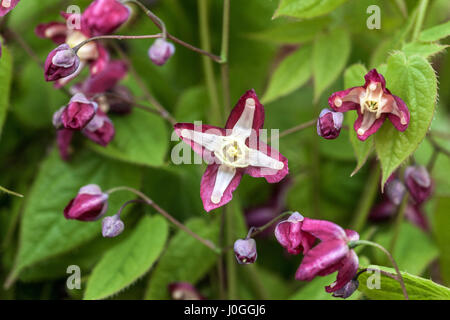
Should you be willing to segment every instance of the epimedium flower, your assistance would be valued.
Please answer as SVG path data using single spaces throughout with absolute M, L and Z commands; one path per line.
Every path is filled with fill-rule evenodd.
M 0 17 L 2 17 L 4 16 L 16 7 L 20 0 L 0 0 Z
M 73 130 L 65 129 L 59 129 L 61 130 L 57 130 L 57 144 L 60 156 L 65 161 L 69 161 L 70 159 L 70 155 L 71 151 L 70 144 L 72 140 L 74 132 Z
M 148 54 L 152 62 L 157 65 L 160 66 L 164 65 L 167 61 L 175 52 L 175 47 L 172 43 L 168 42 L 164 39 L 159 38 L 155 40 L 155 41 L 149 49 Z
M 383 76 L 378 73 L 376 69 L 373 69 L 365 75 L 365 84 L 362 86 L 354 87 L 341 91 L 333 93 L 329 99 L 329 105 L 334 111 L 343 112 L 351 110 L 357 110 L 358 117 L 354 124 L 354 130 L 356 131 L 358 139 L 364 141 L 379 129 L 387 118 L 390 120 L 396 129 L 403 132 L 407 129 L 410 119 L 410 113 L 404 101 L 397 96 L 393 95 L 386 87 L 386 82 Z
M 344 117 L 343 113 L 330 111 L 329 109 L 323 109 L 320 114 L 317 123 L 317 131 L 318 135 L 326 139 L 336 139 L 339 135 L 341 130 Z
M 83 221 L 92 221 L 96 220 L 100 218 L 104 215 L 107 210 L 108 204 L 107 202 L 108 198 L 108 194 L 102 192 L 101 188 L 98 185 L 92 184 L 84 186 L 80 189 L 76 197 L 70 201 L 64 210 L 64 215 L 66 219 L 73 219 Z
M 91 121 L 87 125 L 82 131 L 85 136 L 94 142 L 102 146 L 106 147 L 111 141 L 115 135 L 115 129 L 112 122 L 104 112 L 98 109 L 97 113 Z
M 426 167 L 418 165 L 414 166 L 410 166 L 405 169 L 404 177 L 406 185 L 413 201 L 417 204 L 421 204 L 430 197 L 433 187 L 432 180 Z
M 302 231 L 302 226 L 305 219 L 299 212 L 295 212 L 286 220 L 282 221 L 278 223 L 275 229 L 275 236 L 278 242 L 291 254 L 295 255 L 308 252 L 315 242 L 316 238 L 312 235 L 306 232 Z
M 50 52 L 45 62 L 44 71 L 45 81 L 54 81 L 70 76 L 76 72 L 80 64 L 80 60 L 76 53 L 66 44 L 62 44 L 55 49 Z
M 58 128 L 61 124 L 65 129 L 78 130 L 82 130 L 94 117 L 97 111 L 98 107 L 97 103 L 87 99 L 85 95 L 81 93 L 76 93 L 71 99 L 66 107 L 64 107 L 56 112 L 53 117 L 53 124 Z
M 234 251 L 236 259 L 239 264 L 251 264 L 255 262 L 257 258 L 257 254 L 256 241 L 253 239 L 248 237 L 245 239 L 239 239 L 235 241 L 234 246 Z
M 102 236 L 107 238 L 111 238 L 115 237 L 119 235 L 123 232 L 124 228 L 124 224 L 122 220 L 121 221 L 120 216 L 121 215 L 117 214 L 116 215 L 105 217 L 102 221 Z
M 130 13 L 130 9 L 119 1 L 115 0 L 94 0 L 84 12 L 82 16 L 83 21 L 91 32 L 93 36 L 108 34 L 112 33 L 128 20 Z
M 231 201 L 233 192 L 239 184 L 243 174 L 248 174 L 253 177 L 263 177 L 270 183 L 280 182 L 288 173 L 288 160 L 277 151 L 259 140 L 259 130 L 263 128 L 264 116 L 264 109 L 253 89 L 249 90 L 241 97 L 231 113 L 224 128 L 220 128 L 207 125 L 196 125 L 189 123 L 177 123 L 174 127 L 178 136 L 192 147 L 194 151 L 202 156 L 208 164 L 206 171 L 202 178 L 200 192 L 205 210 L 210 211 Z

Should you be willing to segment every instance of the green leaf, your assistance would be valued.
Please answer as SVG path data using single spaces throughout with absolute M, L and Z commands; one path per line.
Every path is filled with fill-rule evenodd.
M 68 203 L 77 193 L 81 186 L 93 183 L 98 184 L 103 190 L 122 185 L 139 188 L 140 181 L 139 172 L 136 168 L 114 161 L 106 160 L 90 152 L 83 152 L 78 155 L 70 162 L 65 162 L 60 159 L 58 153 L 55 149 L 42 164 L 35 181 L 27 198 L 23 214 L 20 236 L 20 244 L 12 277 L 13 278 L 24 268 L 46 259 L 69 251 L 79 246 L 93 238 L 101 232 L 101 221 L 88 223 L 72 220 L 66 220 L 63 215 L 63 210 Z M 109 212 L 115 213 L 122 204 L 132 196 L 124 191 L 112 195 L 109 200 Z
M 345 30 L 340 29 L 336 29 L 326 34 L 321 34 L 316 37 L 313 50 L 313 72 L 315 89 L 314 96 L 316 101 L 327 87 L 329 87 L 338 77 L 344 68 L 349 57 L 351 49 L 351 43 L 349 35 Z M 332 58 L 329 57 L 332 52 Z
M 9 99 L 11 86 L 12 74 L 12 57 L 7 48 L 3 46 L 3 54 L 0 60 L 0 139 L 1 137 L 3 125 L 5 121 L 9 104 Z
M 420 33 L 419 38 L 420 41 L 429 42 L 435 41 L 448 37 L 450 34 L 450 21 L 447 21 L 447 22 L 430 28 L 425 30 Z
M 262 103 L 268 103 L 288 94 L 303 86 L 310 78 L 312 72 L 309 60 L 312 50 L 311 46 L 304 46 L 292 54 L 282 61 L 273 74 L 271 78 L 267 89 L 262 99 Z
M 208 92 L 205 86 L 197 86 L 186 89 L 180 97 L 177 102 L 174 115 L 176 119 L 179 119 L 183 122 L 193 122 L 205 119 L 205 115 L 207 114 L 207 110 L 209 105 L 209 101 Z
M 136 227 L 132 234 L 106 253 L 95 267 L 90 276 L 87 285 L 84 299 L 89 300 L 103 299 L 112 295 L 122 290 L 133 283 L 150 269 L 163 250 L 165 244 L 168 236 L 168 224 L 164 218 L 160 216 L 149 217 L 145 215 Z
M 440 266 L 440 272 L 443 280 L 446 285 L 450 285 L 450 246 L 448 245 L 450 242 L 450 233 L 448 232 L 450 224 L 450 217 L 449 213 L 450 203 L 450 198 L 441 198 L 437 199 L 437 203 L 436 208 L 434 213 L 433 230 L 433 234 L 440 252 L 439 258 Z
M 425 58 L 418 56 L 406 57 L 404 53 L 399 52 L 391 56 L 388 61 L 388 65 L 386 75 L 386 80 L 387 86 L 392 93 L 404 100 L 411 114 L 411 118 L 409 126 L 405 132 L 400 132 L 387 120 L 375 136 L 375 141 L 376 151 L 380 160 L 382 168 L 382 181 L 381 185 L 383 186 L 390 175 L 414 152 L 425 137 L 433 118 L 437 96 L 437 81 L 435 73 L 431 65 Z
M 421 57 L 427 58 L 431 57 L 443 51 L 447 48 L 448 48 L 448 45 L 443 45 L 436 43 L 427 43 L 413 42 L 407 44 L 403 46 L 402 50 L 407 56 L 418 55 L 423 56 Z
M 166 250 L 150 277 L 149 284 L 145 297 L 147 299 L 165 299 L 169 298 L 168 285 L 173 282 L 182 281 L 186 281 L 195 284 L 204 277 L 207 272 L 213 267 L 217 260 L 218 256 L 209 248 L 183 231 L 180 230 L 171 240 Z M 219 234 L 219 225 L 216 223 L 206 223 L 204 219 L 198 218 L 187 221 L 186 226 L 194 232 L 205 238 L 216 242 Z
M 116 132 L 115 137 L 106 148 L 93 143 L 89 141 L 89 146 L 94 150 L 99 153 L 119 160 L 135 164 L 153 166 L 159 166 L 163 165 L 168 146 L 169 137 L 164 120 L 158 116 L 140 109 L 134 108 L 131 114 L 124 116 L 117 116 L 112 118 Z
M 406 290 L 410 300 L 450 300 L 450 289 L 447 288 L 427 279 L 412 275 L 406 272 L 401 272 L 405 283 Z M 370 273 L 364 272 L 359 277 L 359 286 L 358 290 L 364 293 L 369 299 L 378 300 L 404 300 L 400 284 L 399 282 L 387 276 L 380 274 L 380 289 L 375 288 L 371 289 L 367 286 L 373 284 L 372 277 L 376 276 L 374 272 Z M 396 273 L 394 269 L 375 265 L 372 265 L 367 268 L 378 270 L 379 269 L 395 275 Z
M 274 18 L 281 16 L 286 16 L 298 18 L 311 18 L 329 13 L 348 0 L 281 0 L 279 6 L 274 15 Z
M 373 139 L 371 138 L 363 142 L 358 139 L 355 131 L 353 128 L 354 123 L 357 117 L 357 112 L 347 112 L 345 115 L 345 121 L 349 129 L 349 136 L 357 161 L 356 167 L 351 174 L 351 176 L 355 175 L 363 166 L 369 157 L 373 149 Z M 364 83 L 364 77 L 368 72 L 365 66 L 361 64 L 355 64 L 346 69 L 344 76 L 344 87 L 348 88 L 356 86 L 362 86 Z

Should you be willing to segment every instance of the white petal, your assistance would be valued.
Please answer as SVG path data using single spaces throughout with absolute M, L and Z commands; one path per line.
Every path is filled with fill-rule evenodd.
M 263 167 L 272 169 L 276 170 L 280 170 L 284 168 L 284 163 L 273 158 L 256 149 L 249 149 L 249 161 L 250 165 L 258 167 Z
M 236 171 L 236 169 L 225 165 L 220 165 L 217 173 L 214 188 L 211 197 L 211 201 L 216 204 L 220 203 L 220 202 L 222 198 L 223 194 L 231 182 L 235 175 Z
M 213 152 L 215 151 L 219 151 L 222 145 L 224 140 L 224 136 L 214 134 L 206 133 L 199 131 L 195 130 L 181 129 L 181 135 L 182 137 L 193 141 L 198 144 Z
M 239 119 L 233 128 L 232 133 L 235 136 L 237 136 L 244 140 L 248 138 L 251 134 L 253 124 L 255 109 L 256 104 L 254 98 L 248 98 L 245 105 L 244 109 Z

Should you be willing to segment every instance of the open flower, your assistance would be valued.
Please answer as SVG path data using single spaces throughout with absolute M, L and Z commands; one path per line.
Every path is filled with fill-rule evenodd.
M 327 292 L 336 292 L 342 288 L 355 277 L 358 269 L 358 258 L 354 250 L 349 248 L 349 242 L 359 240 L 359 236 L 357 232 L 350 230 L 345 230 L 332 222 L 305 218 L 301 227 L 302 231 L 308 233 L 321 240 L 321 242 L 306 253 L 296 273 L 296 280 L 309 281 L 318 276 L 325 276 L 338 270 L 337 280 L 325 288 Z
M 305 219 L 299 212 L 294 212 L 288 219 L 278 223 L 275 229 L 275 234 L 276 238 L 281 245 L 291 254 L 295 255 L 308 252 L 310 248 L 314 245 L 315 237 L 310 234 L 306 232 L 302 231 L 302 224 Z
M 108 194 L 102 192 L 99 186 L 94 184 L 90 184 L 85 186 L 80 189 L 76 197 L 70 201 L 64 210 L 64 215 L 66 219 L 74 219 L 82 221 L 93 221 L 98 219 L 103 216 L 106 211 L 108 206 L 107 202 L 108 198 Z
M 351 110 L 357 110 L 358 116 L 354 126 L 358 139 L 363 141 L 376 132 L 382 126 L 387 116 L 397 130 L 401 131 L 405 131 L 409 125 L 410 117 L 410 113 L 406 105 L 402 99 L 392 94 L 386 87 L 386 83 L 384 77 L 378 73 L 376 69 L 373 69 L 365 75 L 365 84 L 362 86 L 354 87 L 341 91 L 333 93 L 329 99 L 329 104 L 332 109 L 339 112 L 345 112 Z
M 14 9 L 20 0 L 0 0 L 0 17 L 2 17 L 4 16 L 13 9 Z
M 253 89 L 245 93 L 231 112 L 224 129 L 207 125 L 196 125 L 189 123 L 178 123 L 174 126 L 177 134 L 208 162 L 208 167 L 202 178 L 200 192 L 205 210 L 210 211 L 227 203 L 232 200 L 232 192 L 237 188 L 244 173 L 248 174 L 253 177 L 264 177 L 270 183 L 276 183 L 283 179 L 288 173 L 288 160 L 277 151 L 259 140 L 259 130 L 263 128 L 264 116 L 264 109 Z

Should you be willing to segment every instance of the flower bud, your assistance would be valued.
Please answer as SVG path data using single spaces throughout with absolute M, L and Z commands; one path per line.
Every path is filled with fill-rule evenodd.
M 172 299 L 177 300 L 204 300 L 205 298 L 200 294 L 196 288 L 189 283 L 187 282 L 175 282 L 170 284 L 169 284 L 168 288 Z
M 338 291 L 333 292 L 333 297 L 338 297 L 343 298 L 345 299 L 349 297 L 358 289 L 359 285 L 359 281 L 357 280 L 352 280 L 346 283 L 343 288 L 336 290 Z
M 148 52 L 149 56 L 153 63 L 159 66 L 161 66 L 165 64 L 170 57 L 174 54 L 175 50 L 175 48 L 173 44 L 163 39 L 157 39 L 150 48 Z
M 107 206 L 108 194 L 102 192 L 99 186 L 94 184 L 90 184 L 85 186 L 80 189 L 76 197 L 70 201 L 64 210 L 64 215 L 66 219 L 74 219 L 82 221 L 93 221 L 98 219 L 107 211 Z
M 320 114 L 317 123 L 317 131 L 318 135 L 326 139 L 336 139 L 339 135 L 342 127 L 343 119 L 344 118 L 343 113 L 330 111 L 329 109 L 323 109 Z
M 76 72 L 80 64 L 80 59 L 72 49 L 67 44 L 63 44 L 58 47 L 50 52 L 45 62 L 44 70 L 45 80 L 48 81 L 55 81 L 69 76 Z
M 234 246 L 234 252 L 237 260 L 239 264 L 251 264 L 255 262 L 257 258 L 256 240 L 255 242 L 255 240 L 251 238 L 246 238 L 248 239 L 239 239 L 235 241 Z
M 129 19 L 130 13 L 130 9 L 117 0 L 94 0 L 84 12 L 82 16 L 83 21 L 94 36 L 109 34 L 113 32 Z
M 315 241 L 315 238 L 307 232 L 303 232 L 301 229 L 304 218 L 300 213 L 294 212 L 288 219 L 278 223 L 275 229 L 275 236 L 278 242 L 291 254 L 295 254 L 306 253 L 313 245 Z
M 119 215 L 117 214 L 113 216 L 111 216 L 105 217 L 102 222 L 102 233 L 103 237 L 110 238 L 112 238 L 117 236 L 123 232 L 124 228 L 124 224 Z
M 111 121 L 104 112 L 99 109 L 94 117 L 82 131 L 83 134 L 91 140 L 100 145 L 104 147 L 108 145 L 110 141 L 114 138 L 115 134 L 115 130 L 113 125 Z
M 94 117 L 97 111 L 98 107 L 97 103 L 93 102 L 89 100 L 81 93 L 76 93 L 71 99 L 67 107 L 62 110 L 61 115 L 61 122 L 65 129 L 79 130 L 83 129 Z M 54 119 L 54 124 L 59 122 Z
M 386 194 L 389 199 L 393 204 L 398 205 L 401 203 L 406 191 L 406 189 L 404 185 L 401 181 L 397 179 L 394 179 L 389 182 L 387 182 L 385 186 L 386 192 Z
M 429 198 L 432 192 L 432 181 L 430 176 L 427 170 L 424 166 L 410 166 L 405 169 L 405 183 L 407 187 L 413 201 L 417 204 L 422 203 Z

